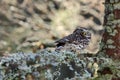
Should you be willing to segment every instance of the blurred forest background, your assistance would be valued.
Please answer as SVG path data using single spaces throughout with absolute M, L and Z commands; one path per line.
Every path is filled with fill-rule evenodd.
M 18 50 L 22 50 L 26 52 L 30 51 L 37 52 L 35 51 L 43 48 L 52 47 L 54 47 L 55 46 L 54 41 L 69 34 L 78 26 L 89 28 L 92 32 L 92 39 L 90 44 L 87 48 L 89 51 L 93 53 L 97 51 L 99 46 L 98 45 L 101 38 L 103 27 L 102 27 L 104 15 L 104 6 L 103 4 L 104 0 L 0 0 L 0 54 L 14 52 Z

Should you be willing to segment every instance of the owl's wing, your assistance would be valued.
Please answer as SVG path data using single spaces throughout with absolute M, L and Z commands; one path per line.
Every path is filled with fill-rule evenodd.
M 72 40 L 72 34 L 69 35 L 61 39 L 56 41 L 55 43 L 57 43 L 57 47 L 62 46 L 63 46 L 67 43 L 70 43 Z

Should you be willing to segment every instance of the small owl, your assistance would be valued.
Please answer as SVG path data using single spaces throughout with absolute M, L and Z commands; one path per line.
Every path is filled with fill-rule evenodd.
M 81 50 L 85 49 L 86 47 L 89 43 L 91 39 L 91 34 L 89 30 L 85 28 L 81 27 L 80 27 L 76 29 L 75 29 L 72 34 L 68 35 L 69 36 L 64 37 L 61 39 L 56 41 L 55 43 L 57 43 L 56 46 L 57 46 L 56 51 L 64 50 L 68 50 L 72 51 Z

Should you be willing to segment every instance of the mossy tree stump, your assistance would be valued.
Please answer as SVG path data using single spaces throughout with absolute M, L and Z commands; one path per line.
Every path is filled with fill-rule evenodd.
M 105 31 L 103 35 L 103 37 L 101 43 L 102 47 L 101 45 L 102 49 L 99 51 L 102 52 L 109 55 L 110 57 L 114 57 L 115 58 L 120 59 L 120 0 L 105 0 L 105 10 L 104 23 Z

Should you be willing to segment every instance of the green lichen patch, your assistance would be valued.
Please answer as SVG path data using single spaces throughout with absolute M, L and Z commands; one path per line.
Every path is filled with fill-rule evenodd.
M 100 44 L 100 51 L 104 45 L 104 43 L 102 41 Z
M 111 32 L 110 35 L 114 36 L 119 32 L 116 30 L 117 29 L 113 30 L 112 34 Z
M 108 48 L 111 49 L 115 49 L 117 47 L 113 45 L 108 45 Z
M 114 20 L 114 14 L 112 13 L 110 14 L 109 14 L 107 19 L 111 21 Z
M 108 39 L 106 43 L 109 44 L 113 44 L 115 42 L 111 39 Z
M 115 1 L 114 0 L 110 0 L 110 3 L 114 3 Z
M 113 5 L 111 4 L 107 4 L 105 5 L 107 10 L 112 11 L 114 10 Z
M 118 1 L 120 0 L 115 0 L 116 3 L 120 2 Z
M 115 24 L 120 24 L 120 19 L 116 20 L 115 20 L 111 22 L 112 24 L 117 25 Z
M 116 27 L 112 26 L 114 27 L 110 26 L 106 26 L 106 30 L 109 34 L 109 35 L 114 36 L 119 32 L 115 29 L 114 28 Z
M 119 77 L 119 71 L 117 71 L 119 65 L 116 65 L 111 58 L 106 57 L 105 54 L 100 54 L 96 56 L 89 57 L 84 55 L 85 54 L 79 54 L 79 56 L 75 53 L 66 51 L 60 52 L 50 51 L 46 49 L 41 51 L 36 54 L 30 53 L 16 53 L 7 57 L 1 57 L 0 68 L 1 69 L 0 78 L 4 80 L 11 80 L 15 79 L 15 80 L 19 78 L 20 79 L 27 80 L 25 79 L 29 80 L 29 76 L 30 77 L 36 80 L 54 80 L 54 78 L 57 80 L 77 80 L 75 79 L 82 80 L 90 80 L 88 79 L 96 80 L 100 80 L 98 79 L 104 80 L 104 77 L 106 80 L 111 78 L 110 75 L 106 77 L 106 75 L 101 75 L 103 74 L 98 72 L 98 71 L 104 69 L 106 66 L 113 70 L 113 74 L 117 74 Z
M 111 33 L 112 32 L 112 28 L 110 26 L 106 26 L 106 29 L 108 33 Z
M 120 2 L 118 3 L 117 3 L 113 5 L 114 7 L 114 9 L 120 9 Z

